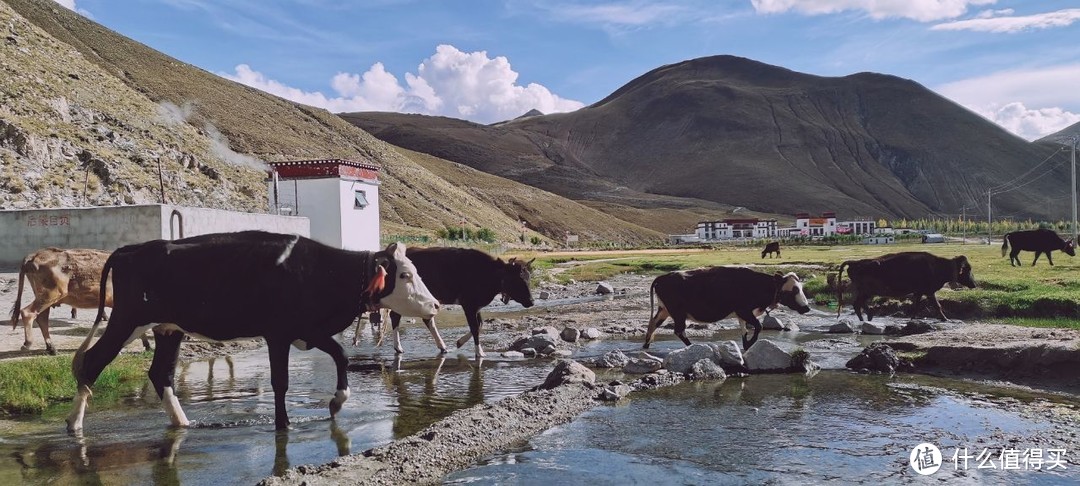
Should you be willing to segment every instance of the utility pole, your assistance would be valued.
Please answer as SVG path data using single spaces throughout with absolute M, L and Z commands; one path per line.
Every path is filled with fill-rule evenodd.
M 966 244 L 966 205 L 962 209 L 961 225 L 962 227 L 962 244 Z
M 1080 135 L 1075 135 L 1073 139 L 1071 157 L 1071 183 L 1072 205 L 1072 240 L 1076 243 L 1078 234 L 1077 223 L 1077 197 L 1076 164 L 1076 152 L 1078 143 L 1080 143 Z
M 991 191 L 988 187 L 987 194 L 987 214 L 988 212 L 987 218 L 988 228 L 987 245 L 990 245 L 991 235 L 992 231 L 991 222 Z

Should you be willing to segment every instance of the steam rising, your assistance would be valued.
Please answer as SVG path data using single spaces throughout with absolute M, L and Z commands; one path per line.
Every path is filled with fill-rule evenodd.
M 203 131 L 210 140 L 210 147 L 213 154 L 225 162 L 234 165 L 264 171 L 270 170 L 269 166 L 259 159 L 235 152 L 230 148 L 227 137 L 211 124 L 207 123 L 203 126 Z M 194 104 L 189 101 L 179 105 L 166 101 L 158 104 L 158 121 L 167 126 L 172 126 L 188 122 L 194 112 Z

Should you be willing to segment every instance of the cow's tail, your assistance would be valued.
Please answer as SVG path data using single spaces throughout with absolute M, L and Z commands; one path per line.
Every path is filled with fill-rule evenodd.
M 655 278 L 650 287 L 650 306 L 649 319 L 650 324 L 654 316 L 654 302 L 655 292 L 656 280 Z
M 27 262 L 26 260 L 20 268 L 18 279 L 17 293 L 11 312 L 11 322 L 13 330 L 17 327 L 20 315 L 21 303 L 21 296 L 23 292 L 24 284 L 24 278 L 26 270 Z
M 842 283 L 845 267 L 849 265 L 850 261 L 845 261 L 840 265 L 836 280 L 837 294 L 838 303 L 837 306 L 837 318 L 839 318 L 841 313 L 843 302 L 843 285 Z
M 112 266 L 112 258 L 110 257 L 106 262 L 103 268 L 101 278 L 99 290 L 99 306 L 97 315 L 91 329 L 73 357 L 72 366 L 73 374 L 77 382 L 81 385 L 83 361 L 86 352 L 101 323 L 104 320 L 107 285 Z
M 1008 249 L 1009 243 L 1009 235 L 1012 233 L 1008 233 L 1003 236 L 1003 244 L 1001 248 L 1001 251 L 1002 257 L 1006 256 L 1006 253 Z

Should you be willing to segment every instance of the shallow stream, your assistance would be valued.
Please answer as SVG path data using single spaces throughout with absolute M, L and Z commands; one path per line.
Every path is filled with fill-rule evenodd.
M 896 377 L 858 375 L 837 369 L 871 339 L 812 333 L 766 332 L 761 337 L 806 349 L 826 369 L 814 376 L 766 375 L 730 379 L 723 383 L 690 383 L 664 390 L 637 393 L 616 405 L 602 406 L 513 450 L 446 478 L 453 482 L 518 484 L 741 483 L 889 482 L 918 479 L 907 464 L 909 450 L 920 441 L 937 442 L 948 462 L 936 475 L 962 481 L 1046 484 L 1079 480 L 1076 465 L 1065 471 L 1010 471 L 951 471 L 951 457 L 956 446 L 974 448 L 994 433 L 1037 431 L 1046 424 L 950 392 L 970 390 L 970 382 L 908 375 Z M 178 372 L 178 393 L 193 427 L 170 431 L 167 419 L 150 387 L 144 388 L 144 397 L 110 405 L 91 402 L 81 439 L 65 434 L 63 419 L 70 407 L 61 403 L 41 417 L 18 422 L 13 433 L 0 436 L 0 484 L 43 483 L 158 484 L 247 484 L 302 464 L 320 464 L 407 436 L 459 409 L 515 395 L 541 382 L 553 365 L 549 359 L 504 359 L 490 349 L 488 360 L 473 360 L 471 343 L 439 359 L 428 332 L 421 324 L 403 325 L 404 360 L 396 361 L 390 342 L 377 349 L 368 330 L 357 347 L 346 346 L 352 362 L 349 378 L 352 394 L 335 422 L 329 420 L 326 404 L 333 391 L 333 362 L 323 353 L 292 351 L 288 405 L 292 426 L 286 433 L 273 430 L 273 401 L 266 350 L 251 351 L 225 359 L 196 362 Z M 595 357 L 618 347 L 629 354 L 640 350 L 639 338 L 597 340 L 577 350 L 575 358 Z M 460 314 L 448 313 L 439 319 L 448 344 L 465 332 Z M 660 355 L 683 345 L 669 335 L 659 337 L 652 350 Z M 732 330 L 694 341 L 738 339 L 742 331 Z M 543 311 L 506 307 L 507 317 Z M 601 379 L 632 378 L 602 371 Z

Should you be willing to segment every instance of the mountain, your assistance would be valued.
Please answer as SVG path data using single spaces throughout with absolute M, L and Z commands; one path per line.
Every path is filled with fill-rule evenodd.
M 340 116 L 385 141 L 529 184 L 628 218 L 627 212 L 662 208 L 685 212 L 707 207 L 715 211 L 738 206 L 765 213 L 788 215 L 798 212 L 838 211 L 842 217 L 922 217 L 960 213 L 963 206 L 985 208 L 987 188 L 1015 181 L 1009 188 L 1028 182 L 1024 172 L 1050 157 L 1046 176 L 993 198 L 994 213 L 1016 218 L 1061 219 L 1066 212 L 1063 205 L 1047 204 L 1048 198 L 1067 194 L 1067 156 L 1050 143 L 1029 143 L 910 80 L 874 73 L 860 73 L 842 77 L 813 76 L 735 56 L 712 56 L 661 67 L 634 79 L 601 101 L 574 112 L 528 117 L 490 126 L 437 117 L 380 113 L 348 113 Z
M 196 68 L 120 35 L 49 0 L 1 0 L 0 25 L 6 26 L 6 41 L 0 41 L 0 155 L 0 208 L 148 203 L 160 201 L 159 166 L 166 196 L 173 203 L 238 210 L 264 210 L 267 202 L 264 161 L 334 158 L 360 159 L 381 164 L 383 237 L 428 235 L 447 226 L 456 226 L 463 217 L 470 225 L 491 228 L 504 241 L 518 238 L 521 220 L 528 221 L 530 232 L 561 241 L 566 231 L 578 232 L 585 239 L 631 243 L 656 241 L 664 235 L 556 195 L 494 176 L 472 174 L 486 184 L 473 186 L 458 179 L 444 179 L 427 167 L 446 173 L 471 170 L 391 146 L 326 111 L 284 100 Z M 500 204 L 510 194 L 530 195 L 515 205 Z
M 1055 143 L 1064 144 L 1071 144 L 1073 137 L 1080 137 L 1080 122 L 1078 122 L 1050 135 L 1040 138 L 1037 142 Z

